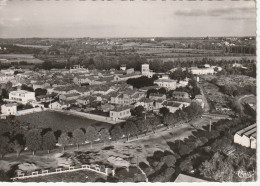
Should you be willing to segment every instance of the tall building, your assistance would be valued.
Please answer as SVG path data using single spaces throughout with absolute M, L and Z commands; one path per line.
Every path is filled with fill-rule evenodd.
M 149 68 L 149 64 L 142 64 L 142 67 L 141 72 L 143 76 L 146 76 L 150 78 L 153 76 L 153 70 L 152 72 Z

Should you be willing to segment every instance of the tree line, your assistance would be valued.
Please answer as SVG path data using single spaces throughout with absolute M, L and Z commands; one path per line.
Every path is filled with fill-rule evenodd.
M 173 114 L 170 113 L 163 117 L 157 116 L 149 117 L 145 118 L 142 116 L 138 118 L 128 120 L 124 123 L 108 128 L 104 128 L 98 129 L 92 126 L 85 128 L 76 129 L 71 132 L 52 131 L 52 128 L 40 129 L 35 126 L 31 126 L 25 123 L 20 123 L 14 119 L 9 119 L 1 126 L 1 130 L 0 139 L 1 139 L 0 152 L 3 158 L 6 153 L 12 152 L 16 152 L 18 157 L 25 147 L 32 152 L 33 156 L 36 151 L 43 150 L 48 151 L 48 153 L 55 148 L 57 143 L 60 144 L 63 150 L 63 152 L 68 145 L 76 145 L 78 150 L 80 144 L 84 144 L 86 141 L 90 142 L 92 149 L 94 141 L 103 142 L 105 147 L 107 142 L 111 141 L 116 141 L 120 140 L 124 135 L 128 141 L 131 136 L 138 138 L 138 135 L 143 134 L 147 135 L 149 131 L 156 133 L 159 125 L 163 124 L 169 128 L 169 126 L 175 126 L 176 123 L 182 120 L 188 121 L 188 118 L 192 119 L 202 114 L 202 110 L 200 106 L 196 103 L 192 103 L 191 105 L 180 110 L 178 110 Z

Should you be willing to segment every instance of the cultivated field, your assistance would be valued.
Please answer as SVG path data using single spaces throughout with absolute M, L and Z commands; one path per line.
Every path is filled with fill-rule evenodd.
M 17 46 L 21 47 L 25 47 L 36 48 L 48 50 L 47 49 L 51 47 L 49 46 L 37 45 L 33 45 L 19 44 L 14 44 Z
M 198 57 L 197 57 L 193 54 L 185 54 L 185 56 L 167 57 L 160 58 L 156 56 L 152 57 L 148 57 L 148 61 L 150 60 L 159 59 L 163 61 L 163 62 L 179 60 L 178 61 L 196 60 L 202 60 L 204 58 L 220 61 L 221 60 L 235 60 L 240 61 L 246 59 L 252 60 L 256 60 L 256 57 L 254 56 L 209 56 L 204 54 L 204 55 L 199 54 L 201 55 Z
M 85 129 L 89 126 L 94 126 L 98 128 L 110 127 L 111 125 L 97 121 L 84 118 L 78 116 L 70 115 L 63 113 L 58 112 L 44 111 L 46 112 L 41 112 L 29 114 L 28 115 L 20 116 L 16 117 L 17 119 L 18 120 L 25 123 L 29 123 L 40 127 L 41 128 L 52 128 L 53 131 L 57 130 L 66 131 L 68 132 L 78 128 L 85 128 Z
M 39 59 L 35 58 L 34 58 L 33 54 L 0 54 L 0 59 L 8 60 L 7 61 L 2 63 L 10 63 L 19 62 L 23 61 L 29 63 L 43 63 L 43 61 Z

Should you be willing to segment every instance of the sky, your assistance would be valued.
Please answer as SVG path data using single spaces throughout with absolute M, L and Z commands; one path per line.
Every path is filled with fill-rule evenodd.
M 0 0 L 0 38 L 11 38 L 50 37 L 191 37 L 246 36 L 256 36 L 256 10 L 254 1 L 233 1 L 229 0 L 221 1 L 156 1 L 122 1 L 118 0 L 110 1 L 86 1 L 78 0 L 42 1 Z

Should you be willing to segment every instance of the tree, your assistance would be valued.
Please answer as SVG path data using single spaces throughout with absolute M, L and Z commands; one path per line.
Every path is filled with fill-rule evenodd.
M 138 120 L 136 123 L 137 127 L 140 132 L 145 132 L 145 136 L 147 134 L 148 126 L 148 122 L 147 124 L 146 120 Z
M 45 94 L 47 94 L 47 90 L 45 89 L 37 88 L 35 91 L 35 96 L 47 95 Z
M 140 105 L 141 106 L 137 106 L 133 111 L 133 115 L 138 116 L 142 116 L 144 109 L 144 107 Z
M 2 89 L 2 98 L 4 98 L 8 99 L 9 97 L 8 93 L 6 89 Z
M 169 130 L 169 126 L 171 126 L 175 125 L 176 121 L 176 119 L 173 114 L 169 113 L 168 115 L 167 113 L 163 119 L 164 124 L 166 125 Z
M 127 141 L 129 141 L 129 139 L 130 135 L 134 135 L 138 134 L 138 130 L 135 124 L 136 123 L 131 122 L 133 121 L 130 121 L 126 122 L 126 123 L 123 128 L 122 131 L 125 136 L 127 136 Z
M 105 142 L 109 140 L 110 136 L 109 134 L 109 130 L 106 128 L 102 128 L 100 132 L 99 133 L 99 137 L 101 141 L 103 141 L 105 147 Z
M 22 84 L 21 89 L 21 90 L 25 90 L 33 92 L 34 91 L 33 88 L 28 86 L 24 84 Z
M 43 135 L 43 141 L 42 146 L 43 150 L 47 150 L 48 152 L 49 153 L 51 149 L 53 149 L 56 145 L 56 139 L 54 133 L 52 131 L 48 131 L 47 133 Z
M 82 129 L 75 129 L 72 134 L 73 136 L 72 140 L 74 144 L 78 145 L 77 146 L 77 150 L 79 150 L 79 144 L 81 144 L 85 142 L 85 134 Z
M 67 133 L 62 133 L 58 139 L 58 143 L 62 145 L 63 149 L 63 153 L 65 149 L 65 148 L 69 143 L 70 142 L 70 138 Z
M 5 171 L 1 170 L 0 171 L 0 181 L 7 182 L 11 181 L 10 180 L 10 179 Z
M 36 151 L 41 149 L 42 147 L 42 140 L 41 131 L 38 129 L 33 129 L 29 131 L 28 131 L 26 135 L 26 144 L 27 148 L 33 152 L 33 154 L 34 156 Z
M 122 130 L 120 126 L 116 126 L 112 128 L 110 132 L 110 135 L 112 139 L 117 141 L 118 140 L 122 137 L 123 133 Z
M 161 94 L 166 94 L 167 92 L 165 88 L 163 87 L 159 89 L 158 88 L 158 93 Z
M 16 154 L 18 158 L 21 152 L 24 148 L 23 145 L 21 145 L 16 139 L 13 143 L 12 142 L 10 146 L 12 150 L 13 149 L 15 152 L 16 150 Z
M 10 141 L 8 137 L 4 136 L 0 136 L 0 152 L 2 156 L 2 158 L 3 158 L 5 154 L 9 151 L 9 147 Z
M 167 114 L 169 114 L 169 109 L 166 107 L 162 107 L 161 109 L 160 107 L 159 113 L 163 115 L 164 116 Z
M 156 133 L 157 126 L 160 124 L 160 120 L 156 117 L 152 119 L 152 118 L 146 120 L 150 123 L 149 124 L 151 129 L 152 129 L 153 133 Z
M 91 150 L 93 147 L 93 142 L 98 138 L 98 134 L 96 129 L 92 126 L 89 126 L 86 131 L 86 138 L 91 144 Z
M 147 90 L 147 98 L 149 98 L 149 95 L 152 93 L 158 93 L 157 89 L 151 89 Z

